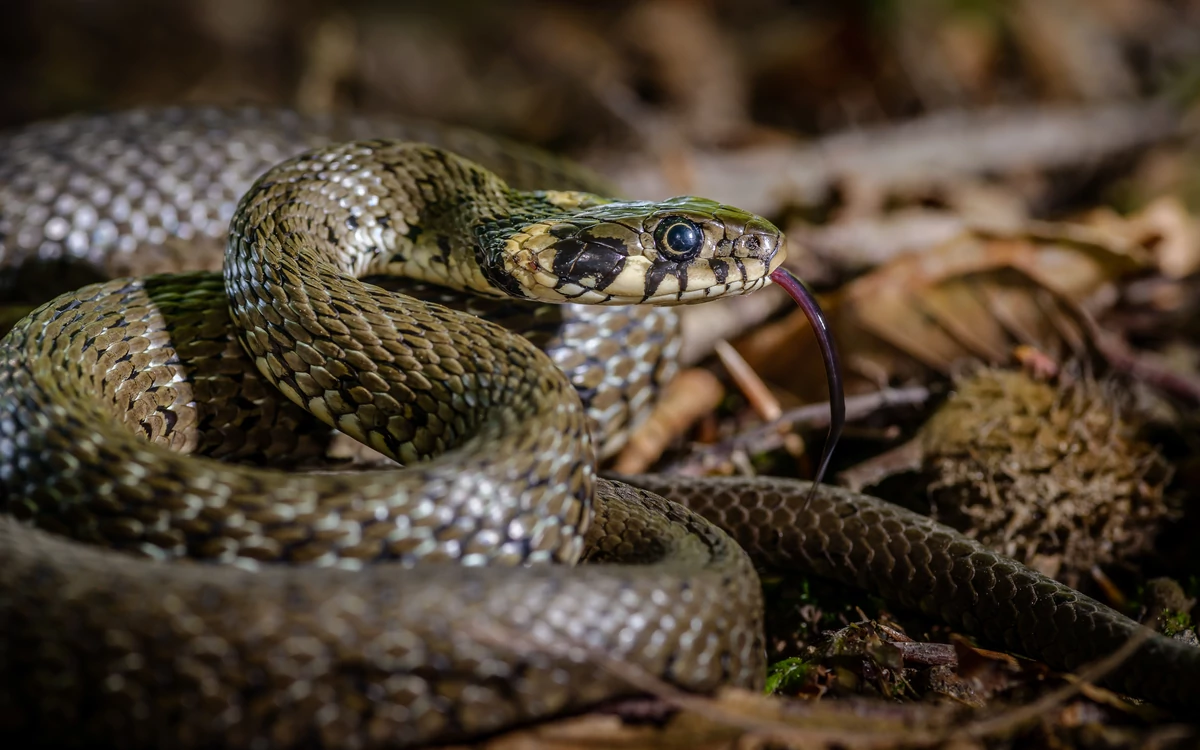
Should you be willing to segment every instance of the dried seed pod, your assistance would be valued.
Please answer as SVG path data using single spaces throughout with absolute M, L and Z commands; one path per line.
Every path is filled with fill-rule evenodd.
M 965 530 L 986 544 L 1074 587 L 1091 567 L 1125 560 L 1151 549 L 1157 529 L 1169 512 L 1162 495 L 1171 470 L 1162 455 L 1138 437 L 1141 424 L 1126 394 L 1111 383 L 1084 376 L 1053 384 L 1035 379 L 1024 372 L 983 369 L 958 381 L 954 396 L 929 420 L 922 432 L 925 468 L 935 476 L 930 491 L 933 514 L 944 522 Z

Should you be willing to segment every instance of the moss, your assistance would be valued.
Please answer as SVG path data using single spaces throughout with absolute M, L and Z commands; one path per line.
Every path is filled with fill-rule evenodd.
M 768 670 L 765 689 L 766 694 L 793 694 L 805 687 L 817 666 L 808 661 L 797 657 L 791 657 L 771 664 Z
M 1161 632 L 1168 636 L 1173 637 L 1185 631 L 1190 630 L 1193 626 L 1192 619 L 1189 613 L 1181 611 L 1166 609 L 1159 615 L 1159 625 Z

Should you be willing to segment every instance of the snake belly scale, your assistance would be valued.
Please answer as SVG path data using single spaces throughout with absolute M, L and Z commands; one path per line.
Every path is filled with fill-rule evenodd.
M 607 304 L 682 303 L 761 287 L 783 258 L 781 236 L 767 222 L 713 202 L 621 203 L 577 190 L 604 189 L 562 162 L 458 131 L 247 112 L 135 112 L 34 127 L 0 144 L 0 236 L 12 299 L 39 266 L 102 275 L 213 267 L 223 211 L 233 214 L 224 275 L 204 271 L 103 281 L 59 297 L 20 322 L 0 345 L 0 485 L 7 516 L 0 523 L 0 731 L 41 742 L 136 747 L 406 746 L 474 737 L 636 692 L 596 663 L 616 659 L 688 690 L 761 685 L 764 661 L 759 583 L 743 548 L 695 513 L 646 491 L 594 477 L 594 442 L 609 454 L 644 413 L 655 385 L 673 373 L 675 319 L 664 308 L 554 305 L 565 327 L 542 342 L 566 375 L 526 339 L 472 316 L 359 280 L 391 272 L 483 295 Z M 1138 627 L 1130 620 L 920 517 L 861 496 L 823 491 L 807 505 L 805 483 L 666 479 L 634 481 L 695 505 L 768 565 L 798 565 L 882 592 L 1057 666 L 1071 667 L 1114 648 Z M 1113 677 L 1114 685 L 1170 705 L 1196 705 L 1200 652 L 1159 636 Z M 296 474 L 280 468 L 323 453 L 333 427 L 402 462 L 405 469 Z M 267 144 L 271 163 L 331 140 L 368 136 L 406 141 L 358 140 L 307 153 L 267 171 L 233 211 L 222 207 L 244 190 L 237 177 L 165 181 L 182 160 L 191 172 L 249 178 L 265 170 L 247 144 Z M 605 331 L 635 336 L 626 357 L 583 354 Z M 619 373 L 636 375 L 639 391 L 617 385 Z

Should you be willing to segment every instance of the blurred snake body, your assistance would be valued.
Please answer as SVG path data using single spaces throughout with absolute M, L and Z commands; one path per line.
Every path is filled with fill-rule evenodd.
M 564 162 L 474 134 L 436 127 L 243 110 L 155 110 L 39 124 L 0 139 L 0 289 L 10 303 L 38 285 L 95 281 L 37 308 L 0 345 L 0 734 L 28 741 L 91 747 L 393 747 L 475 738 L 639 692 L 615 663 L 692 692 L 763 683 L 762 594 L 753 566 L 798 567 L 866 588 L 1066 670 L 1114 651 L 1140 627 L 1123 616 L 919 516 L 862 495 L 785 480 L 635 477 L 628 484 L 595 477 L 595 456 L 617 450 L 676 368 L 677 328 L 669 305 L 752 291 L 779 277 L 784 239 L 768 221 L 697 197 L 652 204 L 611 200 L 597 179 Z M 1156 635 L 1109 678 L 1117 689 L 1179 708 L 1200 706 L 1200 651 Z M 355 471 L 291 471 L 331 450 L 334 427 L 404 466 Z M 397 276 L 483 297 L 475 301 L 407 282 L 390 292 L 362 279 Z M 501 319 L 521 318 L 529 339 L 442 302 Z

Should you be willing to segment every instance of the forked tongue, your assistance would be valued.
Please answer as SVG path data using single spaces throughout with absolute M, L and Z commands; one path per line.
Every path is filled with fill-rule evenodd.
M 772 281 L 780 286 L 792 297 L 808 319 L 820 347 L 826 373 L 830 400 L 830 420 L 827 438 L 808 498 L 809 503 L 823 478 L 831 458 L 832 453 L 840 437 L 845 422 L 845 406 L 841 368 L 836 348 L 824 314 L 813 296 L 807 289 L 791 272 L 780 266 L 769 274 Z

